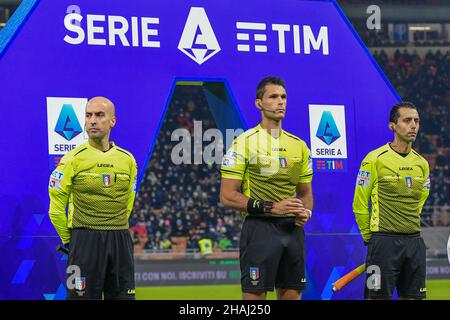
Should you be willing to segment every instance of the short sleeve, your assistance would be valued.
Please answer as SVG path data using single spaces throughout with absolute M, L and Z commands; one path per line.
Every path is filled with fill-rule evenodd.
M 243 180 L 244 175 L 248 162 L 248 156 L 246 151 L 245 140 L 238 137 L 233 142 L 231 146 L 223 157 L 221 167 L 221 174 L 222 178 L 226 178 L 233 179 Z
M 311 154 L 310 150 L 304 141 L 302 144 L 302 159 L 301 168 L 300 172 L 299 183 L 308 183 L 312 181 L 313 173 L 313 168 Z

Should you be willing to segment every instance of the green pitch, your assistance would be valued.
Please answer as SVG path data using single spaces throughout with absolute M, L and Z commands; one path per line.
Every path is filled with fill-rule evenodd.
M 136 288 L 136 298 L 139 300 L 240 300 L 242 296 L 239 285 L 214 285 L 209 286 L 191 286 L 157 287 L 140 287 Z M 428 300 L 450 300 L 450 280 L 429 280 L 427 283 L 427 292 Z M 276 296 L 274 292 L 268 292 L 268 299 L 274 300 Z
M 136 287 L 136 298 L 139 300 L 241 300 L 242 296 L 240 285 L 212 285 L 208 286 L 181 286 L 159 287 Z M 275 293 L 268 293 L 269 299 L 274 299 Z
M 450 280 L 428 280 L 426 284 L 427 288 L 427 294 L 428 300 L 450 300 Z

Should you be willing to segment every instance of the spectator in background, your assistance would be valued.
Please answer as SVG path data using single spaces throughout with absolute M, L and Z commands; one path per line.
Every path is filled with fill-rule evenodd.
M 449 108 L 448 104 L 450 100 L 450 83 L 449 79 L 450 73 L 450 51 L 443 53 L 439 49 L 435 52 L 429 51 L 422 59 L 416 52 L 410 53 L 405 50 L 403 52 L 397 51 L 390 57 L 383 50 L 374 52 L 374 57 L 384 71 L 403 100 L 412 100 L 417 101 L 418 109 L 421 115 L 421 127 L 423 131 L 418 137 L 415 144 L 415 149 L 429 161 L 431 174 L 432 188 L 430 196 L 425 204 L 422 215 L 422 226 L 442 226 L 450 225 L 447 219 L 440 218 L 449 214 L 450 200 L 449 188 L 450 182 L 449 160 L 450 140 L 448 129 L 450 125 Z M 441 215 L 441 208 L 447 213 Z

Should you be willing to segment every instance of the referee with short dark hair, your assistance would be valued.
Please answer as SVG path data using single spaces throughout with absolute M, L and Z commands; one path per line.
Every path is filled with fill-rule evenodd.
M 310 152 L 304 141 L 282 129 L 281 123 L 285 116 L 287 99 L 285 83 L 282 78 L 268 77 L 259 82 L 256 93 L 256 107 L 261 111 L 262 119 L 260 124 L 237 137 L 223 158 L 221 169 L 222 178 L 221 182 L 220 199 L 224 206 L 242 211 L 245 217 L 241 233 L 240 250 L 241 283 L 244 300 L 265 299 L 267 291 L 277 290 L 277 297 L 281 300 L 301 300 L 301 292 L 306 287 L 305 264 L 304 224 L 312 217 L 313 196 L 312 191 L 312 165 Z
M 114 104 L 105 97 L 96 97 L 87 102 L 85 116 L 85 128 L 89 138 L 88 142 L 72 150 L 64 156 L 50 178 L 49 186 L 50 204 L 49 212 L 50 218 L 64 245 L 69 248 L 67 294 L 68 299 L 111 299 L 135 299 L 133 246 L 128 223 L 135 196 L 137 167 L 133 155 L 109 141 L 110 132 L 116 123 Z M 65 214 L 68 207 L 68 218 Z
M 420 121 L 416 106 L 409 102 L 402 102 L 393 106 L 390 114 L 389 127 L 394 133 L 394 140 L 368 153 L 362 161 L 357 178 L 353 203 L 353 209 L 364 243 L 369 246 L 365 265 L 375 267 L 378 273 L 370 275 L 365 290 L 365 297 L 369 299 L 391 299 L 396 288 L 400 299 L 424 299 L 426 295 L 426 251 L 425 244 L 420 234 L 421 226 L 421 214 L 423 206 L 429 194 L 430 187 L 429 166 L 427 160 L 412 149 L 412 144 L 415 140 L 419 131 Z

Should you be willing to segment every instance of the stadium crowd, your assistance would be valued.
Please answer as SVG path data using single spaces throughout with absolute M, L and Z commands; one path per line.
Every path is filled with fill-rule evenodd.
M 238 246 L 241 223 L 241 216 L 239 212 L 225 209 L 219 204 L 220 174 L 217 164 L 188 164 L 174 165 L 171 159 L 172 148 L 180 141 L 171 141 L 171 135 L 174 130 L 182 128 L 188 130 L 193 134 L 194 121 L 202 121 L 202 131 L 216 127 L 213 117 L 209 110 L 201 86 L 177 86 L 152 154 L 136 198 L 130 225 L 135 234 L 136 244 L 135 249 L 160 250 L 169 249 L 182 251 L 186 249 L 199 249 L 198 242 L 203 238 L 211 239 L 215 249 L 225 249 Z M 141 245 L 137 244 L 141 239 Z M 191 155 L 194 151 L 192 146 Z

